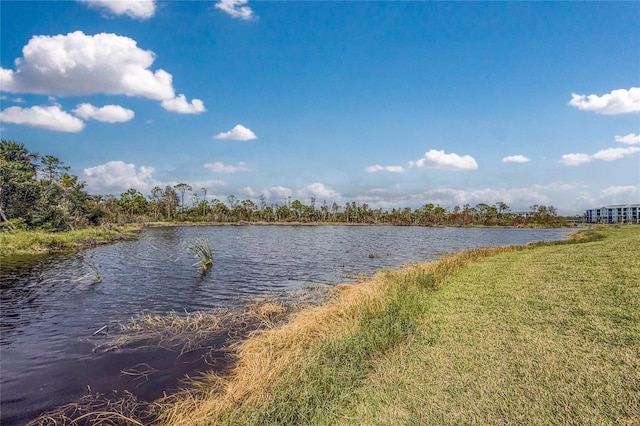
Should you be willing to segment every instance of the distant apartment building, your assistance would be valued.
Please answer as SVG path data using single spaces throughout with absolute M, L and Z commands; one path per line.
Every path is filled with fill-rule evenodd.
M 640 224 L 640 204 L 626 204 L 624 205 L 614 205 L 591 209 L 586 210 L 584 217 L 586 223 L 627 223 Z

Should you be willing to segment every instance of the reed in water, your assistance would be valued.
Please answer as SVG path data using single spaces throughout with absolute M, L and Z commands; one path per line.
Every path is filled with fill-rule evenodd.
M 188 245 L 189 250 L 193 252 L 198 261 L 195 265 L 199 264 L 201 268 L 201 272 L 204 273 L 213 265 L 213 255 L 211 247 L 209 242 L 207 239 L 199 238 L 198 239 L 191 241 Z

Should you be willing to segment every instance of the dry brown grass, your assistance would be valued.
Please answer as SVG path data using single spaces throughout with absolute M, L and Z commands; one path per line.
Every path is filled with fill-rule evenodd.
M 285 324 L 280 327 L 257 331 L 247 339 L 237 343 L 231 348 L 235 351 L 236 365 L 227 377 L 208 375 L 193 388 L 159 402 L 165 407 L 170 408 L 160 413 L 160 421 L 165 424 L 184 425 L 206 424 L 215 413 L 231 409 L 238 404 L 259 404 L 268 400 L 272 388 L 277 382 L 282 373 L 288 366 L 298 363 L 312 346 L 324 340 L 338 338 L 345 330 L 358 325 L 353 320 L 354 310 L 362 309 L 365 305 L 374 309 L 381 290 L 381 280 L 376 279 L 358 286 L 344 285 L 337 287 L 332 301 L 325 305 L 311 308 L 297 313 Z
M 150 410 L 148 404 L 142 404 L 128 391 L 119 396 L 108 398 L 103 395 L 88 395 L 75 402 L 62 406 L 55 410 L 41 416 L 30 422 L 25 426 L 82 426 L 141 426 L 149 424 L 156 419 Z
M 130 347 L 138 349 L 148 349 L 161 348 L 184 353 L 208 347 L 212 340 L 223 334 L 226 340 L 245 337 L 252 329 L 271 328 L 284 321 L 289 314 L 299 308 L 299 305 L 286 304 L 274 298 L 270 297 L 257 300 L 240 310 L 220 309 L 181 314 L 174 312 L 164 315 L 145 314 L 134 317 L 127 323 L 121 325 L 119 331 L 108 337 L 106 341 L 94 351 L 99 352 L 105 352 L 124 347 Z

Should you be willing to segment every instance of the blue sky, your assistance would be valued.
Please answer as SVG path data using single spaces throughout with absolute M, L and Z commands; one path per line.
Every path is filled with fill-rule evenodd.
M 372 207 L 418 207 L 428 202 L 451 208 L 456 205 L 505 202 L 516 212 L 535 204 L 554 205 L 561 214 L 581 214 L 584 209 L 611 204 L 640 202 L 640 2 L 445 2 L 213 1 L 1 1 L 0 115 L 2 138 L 21 142 L 35 152 L 60 157 L 93 193 L 118 195 L 133 186 L 147 196 L 152 187 L 188 183 L 197 191 L 207 187 L 209 199 L 230 196 L 257 201 L 262 193 L 270 204 L 283 204 L 288 196 L 308 204 L 313 196 L 317 203 L 367 203 Z

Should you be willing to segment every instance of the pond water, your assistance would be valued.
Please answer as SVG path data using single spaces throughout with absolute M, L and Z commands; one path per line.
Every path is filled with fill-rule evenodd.
M 156 351 L 154 370 L 166 371 L 140 391 L 137 384 L 122 380 L 122 370 L 150 360 L 148 355 L 134 352 L 93 353 L 100 339 L 93 334 L 107 324 L 112 330 L 138 313 L 192 312 L 220 307 L 230 308 L 239 307 L 260 295 L 283 295 L 311 284 L 333 284 L 352 281 L 359 274 L 372 274 L 379 270 L 397 268 L 410 262 L 431 260 L 443 254 L 481 246 L 497 246 L 566 238 L 571 229 L 444 228 L 372 226 L 220 226 L 216 227 L 184 227 L 144 228 L 135 241 L 124 242 L 75 253 L 4 261 L 0 273 L 1 302 L 0 345 L 1 374 L 0 379 L 0 423 L 5 425 L 26 423 L 44 411 L 75 400 L 88 392 L 104 392 L 127 389 L 149 400 L 162 395 L 162 391 L 174 389 L 182 375 L 201 367 L 181 360 L 180 364 Z M 187 243 L 203 237 L 210 242 L 216 262 L 207 274 L 201 276 Z M 97 284 L 94 267 L 98 269 L 102 280 Z

